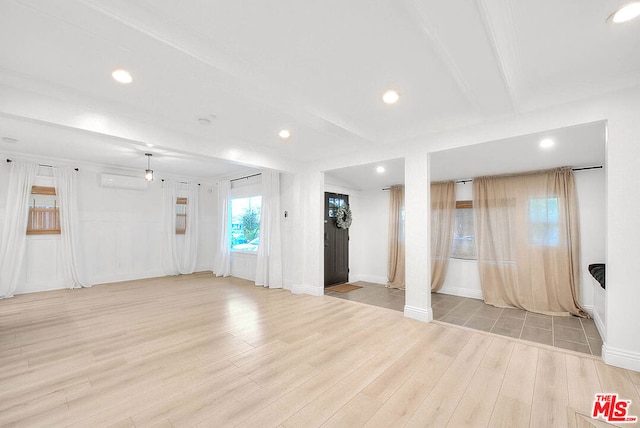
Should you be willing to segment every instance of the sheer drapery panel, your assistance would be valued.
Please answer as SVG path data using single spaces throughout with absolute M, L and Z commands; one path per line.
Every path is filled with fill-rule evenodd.
M 500 307 L 518 307 L 529 311 L 552 315 L 586 315 L 578 303 L 579 265 L 579 229 L 577 201 L 572 168 L 561 168 L 552 170 L 519 175 L 473 178 L 474 198 L 473 202 L 475 235 L 478 252 L 478 264 L 483 296 L 486 303 Z
M 230 230 L 231 226 L 230 205 L 231 184 L 230 180 L 224 180 L 218 183 L 218 200 L 219 222 L 220 233 L 219 237 L 218 248 L 214 264 L 214 271 L 217 276 L 229 276 L 231 273 L 231 252 L 230 254 L 231 240 Z
M 392 288 L 405 289 L 405 233 L 404 210 L 404 186 L 398 185 L 390 187 L 389 235 L 388 242 L 388 280 L 387 287 Z
M 271 288 L 283 288 L 282 269 L 282 252 L 280 218 L 280 186 L 279 173 L 272 171 L 262 172 L 262 195 L 260 217 L 259 242 L 257 252 L 257 259 L 255 285 L 263 286 Z
M 455 181 L 446 182 L 432 183 L 430 187 L 431 212 L 431 290 L 434 292 L 439 290 L 442 286 L 446 276 L 449 259 L 451 252 L 453 238 L 456 202 Z
M 77 172 L 72 167 L 53 167 L 53 173 L 56 191 L 58 197 L 61 245 L 61 262 L 63 271 L 68 288 L 90 287 L 90 282 L 86 279 L 84 271 L 85 265 L 83 261 L 83 252 L 81 246 L 79 216 L 77 204 L 78 200 L 77 183 Z
M 35 179 L 38 166 L 35 164 L 12 161 L 11 166 L 6 204 L 5 218 L 3 227 L 2 240 L 0 244 L 0 298 L 7 298 L 12 297 L 20 281 L 26 250 L 26 234 L 29 211 L 29 200 L 33 183 Z

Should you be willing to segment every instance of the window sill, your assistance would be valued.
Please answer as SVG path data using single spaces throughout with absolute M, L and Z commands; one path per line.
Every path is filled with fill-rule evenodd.
M 232 248 L 231 253 L 232 254 L 241 254 L 252 255 L 256 255 L 257 257 L 257 251 L 251 251 L 237 250 L 233 250 Z
M 476 263 L 478 262 L 477 258 L 475 259 L 461 258 L 453 257 L 448 258 L 451 260 L 463 262 L 472 262 Z

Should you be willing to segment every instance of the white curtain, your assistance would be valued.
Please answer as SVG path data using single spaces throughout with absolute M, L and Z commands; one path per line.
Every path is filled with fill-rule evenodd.
M 177 255 L 178 265 L 178 269 L 181 274 L 190 274 L 194 272 L 196 268 L 198 249 L 199 225 L 199 194 L 200 186 L 196 183 L 188 183 L 186 191 L 187 198 L 186 213 L 186 228 L 184 236 L 184 243 L 182 253 Z M 174 231 L 175 229 L 175 221 L 174 223 Z M 175 214 L 175 206 L 174 211 Z
M 38 166 L 34 164 L 23 163 L 13 160 L 11 167 L 2 240 L 0 244 L 0 298 L 11 298 L 19 283 L 26 250 L 26 233 L 29 211 L 29 201 L 31 190 Z
M 64 275 L 67 282 L 67 288 L 71 288 L 90 287 L 91 285 L 84 276 L 82 258 L 82 250 L 80 246 L 78 213 L 77 202 L 78 197 L 76 179 L 77 172 L 72 167 L 55 167 L 53 171 L 54 180 L 59 208 L 60 217 L 61 239 L 60 247 L 61 261 Z
M 230 258 L 230 247 L 231 243 L 230 234 L 230 225 L 231 221 L 229 213 L 230 209 L 230 202 L 231 184 L 230 180 L 224 180 L 219 183 L 218 190 L 218 203 L 220 219 L 219 221 L 220 233 L 218 249 L 214 265 L 214 269 L 216 276 L 229 276 L 231 273 Z
M 282 277 L 282 252 L 280 226 L 280 196 L 279 173 L 270 171 L 262 173 L 262 187 L 263 185 L 260 222 L 260 232 L 259 243 L 257 251 L 257 260 L 255 285 L 263 286 L 271 288 L 282 288 L 283 284 Z
M 173 181 L 165 180 L 164 185 L 163 216 L 163 268 L 165 275 L 175 275 L 179 274 L 177 256 L 176 227 L 176 205 L 178 190 L 178 183 Z
M 168 180 L 164 181 L 164 219 L 163 230 L 164 237 L 163 268 L 166 275 L 190 274 L 194 272 L 196 267 L 198 247 L 199 186 L 195 183 L 186 184 Z M 186 186 L 186 229 L 182 238 L 184 242 L 180 252 L 178 246 L 176 232 L 176 205 L 181 186 Z

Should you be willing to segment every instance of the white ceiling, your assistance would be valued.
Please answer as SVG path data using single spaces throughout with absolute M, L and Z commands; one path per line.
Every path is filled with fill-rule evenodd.
M 55 157 L 130 167 L 144 161 L 145 143 L 153 143 L 159 164 L 167 173 L 218 176 L 253 166 L 293 170 L 301 163 L 387 147 L 440 132 L 640 85 L 640 21 L 614 26 L 605 19 L 627 0 L 558 1 L 464 0 L 438 1 L 416 0 L 390 0 L 239 2 L 204 0 L 181 1 L 171 0 L 5 0 L 0 3 L 0 135 L 19 139 L 17 144 L 0 143 L 0 151 Z M 132 72 L 135 82 L 125 87 L 114 82 L 109 73 L 120 66 Z M 402 95 L 397 105 L 387 106 L 380 101 L 381 94 L 392 87 Z M 291 129 L 292 139 L 282 142 L 276 135 L 281 128 Z M 210 126 L 198 125 L 198 117 L 210 118 Z
M 460 180 L 481 176 L 533 171 L 565 166 L 578 167 L 603 166 L 605 162 L 606 125 L 603 121 L 516 137 L 432 153 L 430 157 L 430 181 Z M 540 141 L 547 138 L 553 140 L 555 144 L 551 148 L 544 149 L 539 146 Z
M 480 176 L 505 174 L 541 170 L 564 166 L 579 167 L 604 166 L 605 160 L 606 122 L 596 122 L 582 125 L 552 130 L 546 132 L 521 136 L 431 153 L 430 158 L 430 181 L 462 180 Z M 325 183 L 363 191 L 386 188 L 392 185 L 404 183 L 404 159 L 394 159 L 379 162 L 325 171 Z M 544 139 L 554 140 L 554 146 L 543 150 L 539 144 Z M 376 173 L 377 166 L 385 167 L 384 173 Z
M 362 191 L 387 188 L 393 185 L 404 184 L 404 159 L 393 159 L 374 163 L 331 170 L 325 172 L 325 183 L 332 185 L 344 187 L 351 189 Z M 378 174 L 377 167 L 384 167 L 384 172 Z

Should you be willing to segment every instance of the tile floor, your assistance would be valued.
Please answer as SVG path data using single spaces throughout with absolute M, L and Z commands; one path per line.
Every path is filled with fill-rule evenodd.
M 487 305 L 480 300 L 436 293 L 432 293 L 432 306 L 434 319 L 440 321 L 511 337 L 598 356 L 601 354 L 602 341 L 593 320 L 574 317 L 555 317 L 533 313 L 518 309 L 503 309 Z M 325 291 L 326 295 L 401 311 L 404 309 L 404 291 L 386 288 L 382 285 L 365 282 L 355 282 L 363 288 L 344 293 Z

